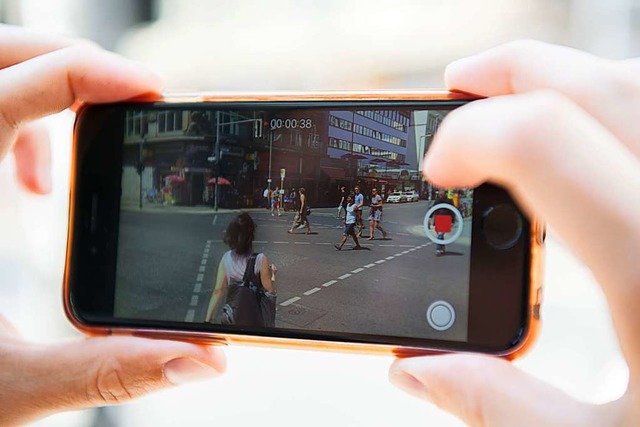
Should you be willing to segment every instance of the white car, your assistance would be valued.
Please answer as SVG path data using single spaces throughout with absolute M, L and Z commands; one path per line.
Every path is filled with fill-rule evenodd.
M 402 192 L 394 192 L 388 196 L 386 202 L 389 203 L 398 203 L 406 201 L 406 198 Z
M 411 202 L 415 202 L 419 201 L 419 196 L 417 192 L 415 191 L 407 191 L 402 193 L 406 201 Z

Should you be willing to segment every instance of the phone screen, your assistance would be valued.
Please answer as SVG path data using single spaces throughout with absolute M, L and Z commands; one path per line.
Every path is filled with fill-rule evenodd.
M 190 107 L 180 108 L 145 107 L 125 110 L 114 308 L 114 318 L 201 324 L 214 331 L 219 325 L 227 330 L 265 327 L 245 319 L 258 318 L 246 310 L 260 310 L 268 328 L 331 334 L 368 335 L 467 341 L 469 300 L 473 191 L 469 189 L 437 189 L 422 179 L 422 159 L 448 109 L 383 108 L 224 109 Z M 245 302 L 251 292 L 259 296 L 259 304 Z M 274 310 L 260 308 L 266 301 Z

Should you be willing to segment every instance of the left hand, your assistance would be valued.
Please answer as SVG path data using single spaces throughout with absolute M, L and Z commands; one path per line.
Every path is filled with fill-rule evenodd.
M 22 340 L 13 326 L 0 314 L 0 425 L 23 424 L 58 411 L 117 403 L 141 396 L 152 391 L 197 379 L 215 376 L 224 371 L 225 359 L 221 349 L 186 343 L 119 336 L 83 339 L 52 345 L 37 345 Z M 158 77 L 135 63 L 87 43 L 48 35 L 35 34 L 16 27 L 0 25 L 0 161 L 11 151 L 15 154 L 17 178 L 30 192 L 45 194 L 51 190 L 50 146 L 45 134 L 29 122 L 81 102 L 113 102 L 148 93 L 158 93 L 163 85 Z

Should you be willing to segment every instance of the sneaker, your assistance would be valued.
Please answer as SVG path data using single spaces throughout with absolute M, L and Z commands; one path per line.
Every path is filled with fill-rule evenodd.
M 340 246 L 336 244 L 335 246 L 334 244 L 334 248 L 338 250 L 339 251 L 341 251 L 341 247 Z

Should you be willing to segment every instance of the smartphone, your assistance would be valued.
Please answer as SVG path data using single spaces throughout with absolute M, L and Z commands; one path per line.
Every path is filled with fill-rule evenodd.
M 80 331 L 94 335 L 118 333 L 210 343 L 237 343 L 389 354 L 400 356 L 457 351 L 479 352 L 514 358 L 531 345 L 539 325 L 543 224 L 525 216 L 504 189 L 488 184 L 466 189 L 436 188 L 422 179 L 422 160 L 446 114 L 475 99 L 460 93 L 407 91 L 403 92 L 355 92 L 176 95 L 104 105 L 86 105 L 78 112 L 75 125 L 64 299 L 67 316 Z

